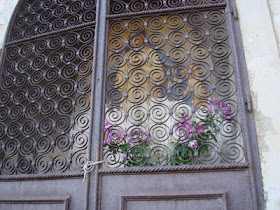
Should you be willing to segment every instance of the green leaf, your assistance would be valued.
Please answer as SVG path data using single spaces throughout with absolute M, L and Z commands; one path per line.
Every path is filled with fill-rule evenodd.
M 118 146 L 124 151 L 126 151 L 132 146 L 128 143 Z
M 211 135 L 212 137 L 217 143 L 218 141 L 214 135 L 212 134 Z
M 191 124 L 192 125 L 196 125 L 198 123 L 196 121 L 192 121 Z

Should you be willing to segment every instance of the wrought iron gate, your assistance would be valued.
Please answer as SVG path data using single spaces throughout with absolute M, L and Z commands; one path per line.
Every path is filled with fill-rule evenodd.
M 257 150 L 254 128 L 251 110 L 247 85 L 246 67 L 243 62 L 243 52 L 237 52 L 242 46 L 240 41 L 236 10 L 233 1 L 227 0 L 126 0 L 94 1 L 52 0 L 40 1 L 24 0 L 19 2 L 10 25 L 1 61 L 0 110 L 0 171 L 3 188 L 11 186 L 18 190 L 14 197 L 0 198 L 0 206 L 15 208 L 10 202 L 22 205 L 26 202 L 33 203 L 35 208 L 42 208 L 45 203 L 55 203 L 55 207 L 77 209 L 83 205 L 90 209 L 130 209 L 177 208 L 252 209 L 262 208 L 262 195 L 258 157 L 258 153 L 250 153 Z M 104 164 L 95 167 L 88 177 L 86 184 L 81 185 L 82 169 L 87 160 L 97 161 L 104 160 Z M 37 187 L 20 188 L 19 180 L 25 180 Z M 44 191 L 46 185 L 54 185 Z M 47 196 L 52 192 L 57 192 L 51 197 Z M 31 197 L 23 198 L 28 192 Z

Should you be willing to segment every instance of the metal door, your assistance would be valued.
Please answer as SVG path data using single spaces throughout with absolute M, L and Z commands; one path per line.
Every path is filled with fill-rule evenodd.
M 93 68 L 94 42 L 94 33 L 96 18 L 96 2 L 89 0 L 74 1 L 64 0 L 20 0 L 15 10 L 9 25 L 1 60 L 1 75 L 0 102 L 1 106 L 0 133 L 0 178 L 1 182 L 0 209 L 83 209 L 86 202 L 86 186 L 82 181 L 83 174 L 82 169 L 88 157 L 88 146 L 91 136 L 91 120 L 93 92 L 91 90 L 93 85 L 91 81 L 94 74 Z
M 242 61 L 244 56 L 237 22 L 238 16 L 233 1 L 212 0 L 160 1 L 99 1 L 98 25 L 96 30 L 98 34 L 98 51 L 97 55 L 94 123 L 91 161 L 105 161 L 102 165 L 95 167 L 88 177 L 88 209 L 94 209 L 245 209 L 263 209 L 260 173 L 256 140 L 245 66 Z
M 0 200 L 0 209 L 192 209 L 263 209 L 263 204 L 258 152 L 245 64 L 237 21 L 238 17 L 233 1 L 214 0 L 150 1 L 102 1 L 47 0 L 43 1 L 23 0 L 18 3 L 11 21 L 1 59 L 0 122 L 1 195 Z M 88 161 L 104 161 L 103 165 L 96 165 L 87 177 L 86 184 L 82 182 L 84 164 Z M 211 114 L 215 122 L 208 119 Z

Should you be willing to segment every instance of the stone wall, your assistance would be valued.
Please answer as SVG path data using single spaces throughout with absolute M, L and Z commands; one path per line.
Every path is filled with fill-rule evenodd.
M 268 0 L 268 3 L 270 11 L 270 15 L 272 19 L 272 21 L 273 27 L 277 42 L 278 42 L 278 52 L 280 56 L 280 1 L 276 0 Z
M 13 11 L 18 1 L 19 0 L 0 0 L 0 48 L 2 48 L 4 41 L 6 31 L 8 24 L 9 21 Z
M 279 107 L 280 99 L 280 95 L 278 91 L 280 88 L 280 70 L 279 47 L 280 17 L 279 13 L 280 9 L 280 2 L 277 0 L 236 0 L 245 54 L 250 86 L 254 108 L 254 112 L 260 157 L 264 190 L 264 194 L 266 205 L 266 209 L 271 210 L 276 210 L 280 209 L 280 181 L 279 177 L 280 171 L 278 159 L 280 159 L 280 111 Z

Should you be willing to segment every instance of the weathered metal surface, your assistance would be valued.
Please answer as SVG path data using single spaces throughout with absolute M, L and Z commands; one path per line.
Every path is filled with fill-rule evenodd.
M 235 45 L 235 38 L 241 39 L 237 28 L 239 24 L 230 18 L 231 14 L 228 12 L 232 2 L 227 0 L 227 4 L 211 6 L 200 5 L 172 8 L 165 8 L 151 11 L 145 10 L 134 12 L 107 15 L 108 40 L 112 39 L 110 32 L 110 24 L 118 21 L 126 23 L 123 28 L 127 33 L 116 35 L 117 38 L 123 39 L 127 39 L 124 43 L 124 52 L 129 53 L 142 51 L 150 43 L 144 41 L 149 38 L 149 33 L 162 33 L 166 35 L 164 38 L 167 45 L 169 40 L 168 36 L 170 32 L 162 31 L 157 31 L 151 32 L 146 28 L 150 27 L 143 20 L 143 26 L 144 35 L 136 32 L 134 35 L 142 35 L 143 39 L 144 47 L 137 49 L 130 46 L 132 38 L 127 40 L 128 34 L 133 32 L 129 31 L 129 22 L 148 19 L 152 19 L 155 16 L 167 16 L 171 14 L 177 14 L 198 13 L 200 12 L 205 13 L 212 10 L 223 10 L 226 23 L 223 27 L 228 34 L 226 42 L 231 52 L 229 61 L 233 68 L 232 81 L 236 84 L 233 100 L 237 103 L 231 108 L 237 108 L 238 113 L 235 117 L 242 128 L 239 145 L 242 147 L 242 153 L 238 154 L 236 148 L 230 150 L 244 158 L 240 163 L 234 161 L 226 163 L 210 163 L 195 165 L 184 164 L 176 166 L 168 165 L 161 166 L 143 167 L 144 165 L 136 167 L 118 167 L 108 168 L 108 164 L 92 173 L 90 177 L 90 182 L 95 182 L 95 188 L 90 188 L 89 195 L 89 204 L 88 208 L 92 209 L 121 208 L 121 200 L 124 203 L 125 198 L 132 197 L 133 203 L 138 197 L 143 208 L 149 208 L 151 203 L 143 198 L 163 198 L 161 201 L 164 202 L 164 198 L 169 198 L 175 195 L 179 196 L 202 195 L 211 195 L 217 194 L 217 188 L 220 194 L 225 193 L 228 204 L 228 209 L 262 209 L 263 205 L 258 206 L 258 202 L 262 203 L 262 196 L 256 197 L 255 191 L 257 186 L 260 194 L 260 182 L 255 180 L 253 172 L 255 167 L 250 163 L 259 164 L 255 158 L 252 162 L 251 148 L 256 148 L 256 140 L 251 126 L 247 130 L 247 114 L 245 104 L 243 97 L 243 87 L 247 87 L 247 83 L 243 84 L 242 77 L 246 71 L 246 67 L 241 69 L 240 66 L 244 55 L 237 52 L 240 47 L 240 40 L 238 40 L 238 46 Z M 123 61 L 128 68 L 119 67 L 115 69 L 128 72 L 134 68 L 129 66 L 130 56 L 124 56 Z M 105 118 L 109 106 L 115 105 L 116 110 L 122 108 L 121 103 L 119 106 L 114 103 L 108 103 L 104 113 L 102 113 L 103 103 L 105 102 L 100 102 L 100 112 L 99 116 L 103 114 Z M 103 47 L 107 49 L 107 58 L 112 54 L 121 54 L 121 50 L 113 52 L 107 45 Z M 108 93 L 108 87 L 112 89 L 119 89 L 110 84 L 110 80 L 107 73 L 106 92 Z M 104 151 L 99 151 L 93 152 L 98 161 L 100 156 L 106 157 Z M 212 47 L 214 43 L 209 39 L 210 33 L 206 36 L 207 40 L 203 45 Z M 130 78 L 124 74 L 125 83 L 132 86 L 137 86 L 137 84 L 131 84 Z M 212 27 L 194 26 L 195 29 L 209 30 Z M 99 19 L 100 25 L 105 25 L 106 21 L 103 17 Z M 119 93 L 114 95 L 117 102 L 119 96 L 126 96 Z M 143 61 L 150 64 L 150 60 L 144 57 Z M 122 116 L 131 117 L 131 115 L 124 112 Z M 121 42 L 111 42 L 117 44 L 114 46 L 121 46 Z M 192 208 L 195 209 L 199 206 L 192 203 Z M 144 80 L 148 81 L 151 78 L 144 76 Z M 151 85 L 158 86 L 163 86 L 164 83 Z M 213 59 L 212 64 L 219 61 L 217 59 Z M 218 155 L 225 151 L 217 150 Z M 117 159 L 111 157 L 110 161 L 116 161 Z M 207 22 L 207 16 L 201 20 Z M 256 174 L 257 180 L 260 178 L 259 173 Z M 109 95 L 106 95 L 106 102 L 108 102 Z M 183 8 L 190 11 L 181 12 Z M 107 60 L 107 66 L 110 65 L 110 60 Z M 167 28 L 167 20 L 163 25 Z M 100 36 L 102 44 L 104 36 Z M 104 68 L 96 69 L 103 72 Z M 218 78 L 221 80 L 227 80 L 227 78 Z M 137 87 L 147 87 L 142 84 Z M 166 122 L 154 123 L 160 125 Z M 135 203 L 130 208 L 136 208 Z M 105 4 L 101 2 L 103 10 Z M 122 29 L 118 25 L 115 29 Z M 175 29 L 177 33 L 182 29 Z M 117 122 L 114 126 L 120 127 Z M 100 123 L 97 127 L 98 121 L 96 127 L 101 128 Z M 117 59 L 121 64 L 122 59 Z M 140 153 L 137 158 L 142 158 Z M 116 149 L 114 154 L 119 153 Z M 174 203 L 170 206 L 175 208 Z M 208 53 L 212 55 L 211 49 Z M 188 22 L 184 20 L 184 25 Z M 170 54 L 165 57 L 170 58 Z M 151 70 L 155 68 L 151 65 Z M 199 82 L 207 81 L 203 79 Z M 167 135 L 171 135 L 168 130 Z M 124 158 L 129 157 L 124 154 Z M 180 47 L 172 46 L 178 49 Z M 122 77 L 114 77 L 118 79 Z M 146 130 L 148 126 L 144 126 Z M 236 38 L 234 33 L 237 33 Z M 193 113 L 191 108 L 190 113 Z M 172 94 L 165 94 L 169 96 Z M 209 180 L 209 173 L 211 177 Z M 234 128 L 235 131 L 239 130 Z M 146 158 L 151 156 L 147 155 Z
M 53 179 L 59 179 L 63 178 L 63 179 L 79 177 L 83 177 L 84 175 L 84 173 L 82 172 L 74 172 L 70 173 L 56 173 L 38 174 L 33 174 L 15 175 L 3 175 L 0 177 L 0 181 L 10 181 L 31 180 L 36 180 Z
M 37 196 L 31 197 L 25 196 L 21 197 L 9 196 L 5 197 L 1 196 L 0 199 L 0 207 L 1 209 L 10 210 L 15 210 L 13 209 L 22 210 L 26 209 L 31 210 L 38 210 L 36 209 L 46 210 L 50 209 L 55 210 L 69 210 L 69 208 L 70 196 L 62 196 L 42 197 Z
M 159 10 L 170 9 L 180 8 L 185 7 L 183 8 L 197 7 L 201 8 L 206 7 L 215 7 L 225 4 L 225 0 L 168 0 L 135 0 L 131 1 L 127 0 L 111 0 L 110 3 L 110 15 L 122 14 L 126 13 L 130 13 L 130 15 L 134 13 L 140 12 L 147 11 L 155 12 Z
M 106 167 L 120 167 L 166 165 L 229 163 L 245 161 L 244 151 L 234 73 L 232 53 L 228 36 L 225 9 L 208 9 L 208 10 L 183 13 L 171 13 L 167 15 L 137 16 L 137 18 L 115 18 L 109 22 L 108 49 L 107 78 L 105 132 L 103 153 Z
M 246 95 L 250 95 L 250 89 L 247 71 L 246 67 L 245 56 L 243 49 L 242 38 L 240 29 L 238 19 L 234 18 L 234 14 L 232 12 L 230 15 L 230 8 L 236 8 L 235 1 L 231 0 L 227 0 L 227 13 L 228 13 L 227 17 L 229 25 L 229 33 L 231 42 L 233 47 L 232 49 L 233 53 L 234 63 L 236 70 L 235 77 L 236 75 L 237 90 L 238 96 L 240 103 L 240 110 L 243 130 L 245 150 L 245 154 L 250 165 L 249 172 L 253 209 L 264 209 L 264 197 L 262 183 L 262 178 L 261 174 L 258 148 L 258 144 L 256 135 L 256 131 L 254 115 L 246 110 L 248 107 L 245 107 L 246 103 Z
M 227 170 L 220 174 L 216 172 L 190 173 L 174 173 L 140 174 L 126 175 L 120 174 L 112 175 L 104 174 L 100 175 L 102 185 L 100 209 L 104 210 L 111 209 L 120 209 L 125 205 L 123 201 L 125 197 L 133 197 L 133 201 L 141 201 L 141 203 L 134 202 L 135 206 L 129 206 L 133 209 L 137 209 L 138 204 L 144 209 L 150 209 L 151 204 L 151 209 L 155 209 L 155 205 L 161 206 L 165 209 L 183 209 L 175 207 L 183 205 L 180 201 L 185 200 L 184 204 L 192 209 L 226 209 L 226 203 L 228 204 L 227 209 L 234 210 L 247 209 L 253 210 L 250 190 L 250 186 L 246 170 L 242 171 L 231 171 Z M 219 206 L 217 206 L 217 202 L 213 202 L 213 198 L 223 194 L 226 194 L 224 204 L 220 199 Z M 200 197 L 200 201 L 188 203 L 188 198 L 192 198 L 196 198 Z M 177 198 L 177 202 L 170 203 L 170 198 Z M 165 203 L 170 208 L 164 208 L 163 203 Z M 151 203 L 151 201 L 162 201 L 157 203 Z M 209 199 L 212 202 L 208 203 Z M 198 208 L 203 206 L 205 208 Z
M 33 37 L 33 36 L 59 30 L 61 29 L 68 28 L 81 24 L 94 21 L 96 17 L 95 12 L 95 8 L 96 4 L 95 0 L 79 0 L 75 1 L 61 0 L 53 1 L 55 0 L 43 0 L 45 1 L 37 0 L 36 1 L 30 0 L 26 0 L 28 1 L 23 1 L 15 15 L 14 20 L 11 26 L 8 42 L 19 40 L 25 38 Z
M 188 172 L 197 171 L 210 171 L 231 170 L 245 170 L 249 168 L 249 164 L 247 163 L 234 163 L 230 164 L 221 164 L 201 165 L 188 165 L 170 166 L 166 166 L 146 167 L 137 167 L 117 168 L 109 168 L 99 169 L 98 173 L 103 174 L 132 174 L 149 173 L 166 172 L 164 173 L 171 172 L 169 173 L 176 172 L 185 172 L 190 171 Z
M 0 209 L 7 209 L 7 204 L 11 204 L 11 209 L 21 210 L 32 209 L 64 209 L 61 207 L 68 207 L 67 209 L 75 210 L 78 209 L 83 209 L 85 204 L 86 200 L 85 192 L 86 184 L 82 182 L 82 178 L 69 178 L 68 179 L 64 179 L 36 180 L 9 181 L 1 181 Z
M 176 210 L 183 209 L 194 209 L 194 206 L 196 209 L 213 210 L 211 209 L 220 210 L 227 210 L 227 194 L 225 193 L 215 194 L 203 194 L 181 195 L 170 195 L 160 196 L 162 195 L 154 196 L 121 196 L 121 210 L 141 210 L 149 207 L 149 210 L 157 210 L 159 209 L 164 210 L 168 210 L 172 209 Z
M 13 19 L 6 43 L 2 63 L 0 98 L 0 138 L 1 166 L 0 171 L 2 175 L 36 174 L 73 172 L 81 170 L 87 158 L 87 151 L 89 139 L 91 116 L 91 97 L 94 42 L 95 14 L 96 1 L 86 0 L 88 1 L 22 1 L 18 6 Z
M 259 170 L 254 177 L 255 168 L 259 169 L 256 141 L 253 124 L 249 123 L 247 128 L 247 120 L 242 92 L 243 84 L 240 80 L 240 76 L 246 78 L 246 69 L 245 64 L 240 69 L 238 59 L 244 55 L 236 52 L 236 47 L 233 39 L 236 28 L 228 14 L 229 8 L 224 1 L 208 0 L 156 1 L 138 1 L 140 5 L 144 2 L 144 9 L 130 11 L 132 5 L 137 3 L 137 1 L 118 1 L 127 5 L 125 10 L 117 14 L 106 14 L 108 1 L 98 1 L 100 8 L 95 22 L 95 1 L 33 1 L 29 0 L 16 10 L 8 36 L 2 62 L 15 63 L 14 67 L 2 70 L 2 77 L 12 76 L 11 87 L 1 88 L 10 93 L 7 103 L 2 101 L 2 107 L 8 107 L 8 118 L 0 122 L 5 124 L 3 131 L 6 137 L 2 140 L 1 159 L 11 159 L 9 154 L 13 154 L 13 161 L 4 168 L 2 161 L 0 170 L 6 169 L 2 174 L 1 191 L 11 198 L 15 195 L 15 200 L 20 200 L 23 196 L 30 195 L 26 200 L 34 201 L 42 196 L 50 201 L 57 195 L 71 195 L 70 209 L 87 209 L 110 209 L 121 208 L 122 202 L 124 207 L 133 208 L 138 206 L 147 207 L 153 205 L 161 205 L 166 202 L 171 208 L 175 205 L 189 205 L 194 209 L 200 205 L 213 205 L 219 207 L 229 203 L 228 209 L 262 209 L 262 198 Z M 241 158 L 218 162 L 212 161 L 200 162 L 199 153 L 194 153 L 195 161 L 191 163 L 167 164 L 154 164 L 162 166 L 143 167 L 109 168 L 105 167 L 92 171 L 86 184 L 82 186 L 82 173 L 78 172 L 85 161 L 87 155 L 91 155 L 90 160 L 100 160 L 104 155 L 102 145 L 104 130 L 103 120 L 105 116 L 104 106 L 109 97 L 106 93 L 109 89 L 119 89 L 110 83 L 117 81 L 106 77 L 106 39 L 113 40 L 112 34 L 106 34 L 108 25 L 117 21 L 125 23 L 123 36 L 117 35 L 120 39 L 126 38 L 124 45 L 126 54 L 143 52 L 150 57 L 147 48 L 158 52 L 163 49 L 168 60 L 179 65 L 189 66 L 193 60 L 196 64 L 205 63 L 211 67 L 206 71 L 192 71 L 185 81 L 191 78 L 202 84 L 207 83 L 211 94 L 217 93 L 217 82 L 230 80 L 236 84 L 232 95 L 218 97 L 235 102 L 231 107 L 237 114 L 224 120 L 240 127 L 224 131 L 231 135 L 234 131 L 243 132 L 238 135 L 239 140 L 231 137 L 228 142 L 238 142 L 229 153 L 222 153 L 226 150 L 210 150 L 220 157 L 232 155 Z M 151 73 L 144 75 L 145 82 L 156 88 L 167 89 L 167 94 L 160 94 L 151 101 L 160 107 L 171 97 L 173 101 L 180 100 L 180 91 L 172 91 L 172 86 L 185 84 L 177 74 L 173 75 L 164 68 L 165 82 L 150 82 L 158 77 L 150 77 Z M 233 66 L 234 73 L 221 78 L 217 77 L 215 65 L 220 59 Z M 87 106 L 82 112 L 87 115 L 81 122 L 86 124 L 85 129 L 78 125 L 76 120 L 81 110 L 75 108 L 78 94 L 87 96 L 82 106 Z M 145 20 L 157 16 L 164 20 L 162 31 L 152 30 Z M 193 59 L 194 54 L 188 53 L 192 48 L 206 46 L 207 59 Z M 47 118 L 53 121 L 50 135 L 40 134 L 40 121 Z M 89 62 L 92 67 L 96 67 L 96 73 L 80 74 L 80 62 Z M 188 14 L 202 14 L 203 25 L 189 25 Z M 27 118 L 27 106 L 33 103 L 38 104 L 37 117 Z M 27 136 L 23 124 L 36 121 L 34 136 Z M 129 77 L 129 73 L 125 82 L 133 87 L 147 87 L 136 80 L 142 77 Z M 52 139 L 44 143 L 48 151 L 41 155 L 38 144 L 41 135 Z M 224 39 L 215 39 L 213 30 L 220 27 L 229 32 Z M 78 91 L 79 82 L 83 77 L 92 80 L 82 87 L 91 86 L 92 91 Z M 10 117 L 13 106 L 22 107 L 22 120 Z M 19 136 L 11 138 L 8 127 L 13 122 L 19 126 Z M 221 11 L 223 15 L 214 15 L 213 19 L 219 20 L 224 19 L 223 24 L 210 23 L 209 15 L 210 11 Z M 59 111 L 63 106 L 59 106 L 59 102 L 64 100 L 72 101 L 69 112 L 63 113 Z M 53 104 L 53 113 L 44 114 L 41 109 L 44 102 Z M 74 93 L 62 94 L 61 84 L 70 81 L 69 90 L 74 87 Z M 54 98 L 46 97 L 44 91 L 48 85 L 55 86 Z M 180 56 L 170 54 L 171 50 L 186 50 L 186 57 L 181 63 Z M 40 87 L 39 99 L 28 100 L 29 94 L 35 88 Z M 140 69 L 145 65 L 138 65 L 136 60 L 125 58 L 126 65 L 137 64 L 126 71 L 136 67 Z M 176 119 L 168 106 L 167 117 L 183 125 L 185 120 Z M 137 20 L 144 23 L 143 31 L 139 31 L 130 23 Z M 203 39 L 195 32 L 194 37 L 199 37 L 196 44 L 188 33 L 192 30 L 201 31 Z M 213 46 L 227 44 L 227 47 L 220 50 L 213 57 Z M 166 6 L 155 9 L 149 9 L 150 2 L 162 3 Z M 52 10 L 52 17 L 47 21 L 41 18 L 43 12 Z M 30 69 L 26 71 L 19 71 L 22 60 L 26 60 Z M 36 44 L 47 42 L 47 46 L 37 55 Z M 152 65 L 151 60 L 145 58 L 141 61 L 150 65 L 152 71 L 161 67 Z M 83 47 L 90 48 L 90 56 L 84 59 L 87 53 L 80 55 Z M 86 135 L 73 145 L 76 132 Z M 14 97 L 15 91 L 22 92 L 23 102 L 14 102 L 21 97 Z M 69 140 L 57 145 L 59 136 L 69 136 Z M 56 69 L 58 73 L 53 75 L 53 79 L 49 80 L 48 69 Z M 63 71 L 63 66 L 75 65 L 75 71 Z M 196 115 L 197 106 L 188 106 L 189 113 Z M 179 37 L 182 32 L 189 35 L 182 44 Z M 36 67 L 36 57 L 41 57 L 43 67 Z M 155 127 L 169 124 L 165 121 L 153 122 Z M 80 39 L 84 29 L 90 34 L 85 40 Z M 107 53 L 122 54 L 117 49 L 109 48 Z M 33 142 L 22 148 L 23 140 L 28 138 Z M 60 17 L 54 15 L 57 7 L 63 10 Z M 69 125 L 70 129 L 62 130 L 57 127 L 58 125 Z M 231 54 L 219 57 L 220 53 L 230 49 Z M 26 19 L 19 13 L 20 9 L 27 10 Z M 199 100 L 210 102 L 211 98 L 198 96 Z M 57 120 L 64 117 L 68 119 L 63 124 L 58 124 Z M 171 16 L 188 17 L 178 22 Z M 164 44 L 156 49 L 157 40 L 162 40 Z M 56 38 L 61 39 L 55 44 L 50 47 L 51 41 Z M 181 23 L 184 27 L 172 28 L 174 24 Z M 172 129 L 168 129 L 167 137 L 173 136 Z M 194 90 L 189 92 L 195 97 L 199 92 Z M 75 169 L 75 160 L 79 160 L 80 166 Z M 41 162 L 37 159 L 42 156 L 48 160 Z M 138 127 L 142 124 L 136 121 L 131 124 Z M 85 156 L 75 157 L 73 151 Z M 152 99 L 148 92 L 144 92 L 149 100 Z M 93 42 L 98 43 L 98 49 L 93 47 Z M 222 133 L 221 129 L 214 128 L 215 132 Z M 137 36 L 143 37 L 144 41 L 138 41 Z M 90 18 L 85 20 L 85 14 L 90 14 Z M 9 80 L 1 82 L 9 86 Z M 176 139 L 184 145 L 184 139 Z M 252 123 L 254 118 L 250 114 L 249 118 Z M 76 8 L 75 12 L 70 12 L 70 8 Z M 112 46 L 119 47 L 114 40 Z M 72 56 L 66 57 L 66 52 L 71 54 L 72 50 Z M 168 156 L 173 157 L 174 152 L 170 152 Z M 141 158 L 141 154 L 137 155 L 135 160 Z M 95 28 L 98 35 L 93 37 Z M 42 28 L 49 24 L 45 32 Z M 12 146 L 8 146 L 7 141 L 11 141 Z M 36 160 L 44 165 L 36 165 Z M 112 103 L 117 109 L 121 106 Z M 154 141 L 150 144 L 163 144 Z M 16 25 L 15 20 L 19 21 L 20 26 Z M 227 113 L 220 112 L 221 117 Z M 213 140 L 206 139 L 207 144 Z M 125 159 L 133 157 L 125 155 Z M 38 20 L 31 21 L 36 16 Z M 243 45 L 237 45 L 241 50 Z M 119 71 L 125 71 L 120 66 Z M 190 203 L 188 198 L 194 198 Z M 146 155 L 147 160 L 152 156 Z M 172 4 L 179 4 L 178 8 Z M 86 9 L 93 10 L 87 13 Z M 142 104 L 137 102 L 136 107 Z M 151 112 L 148 118 L 152 119 Z M 129 118 L 134 115 L 125 115 Z M 217 33 L 217 38 L 222 34 Z M 164 39 L 159 39 L 162 34 Z M 186 157 L 182 152 L 181 157 Z M 22 74 L 23 79 L 18 78 Z M 224 90 L 218 86 L 218 90 Z M 58 165 L 54 165 L 55 159 Z M 140 43 L 140 47 L 135 46 Z M 7 56 L 17 56 L 12 58 Z M 237 151 L 242 151 L 239 155 Z

